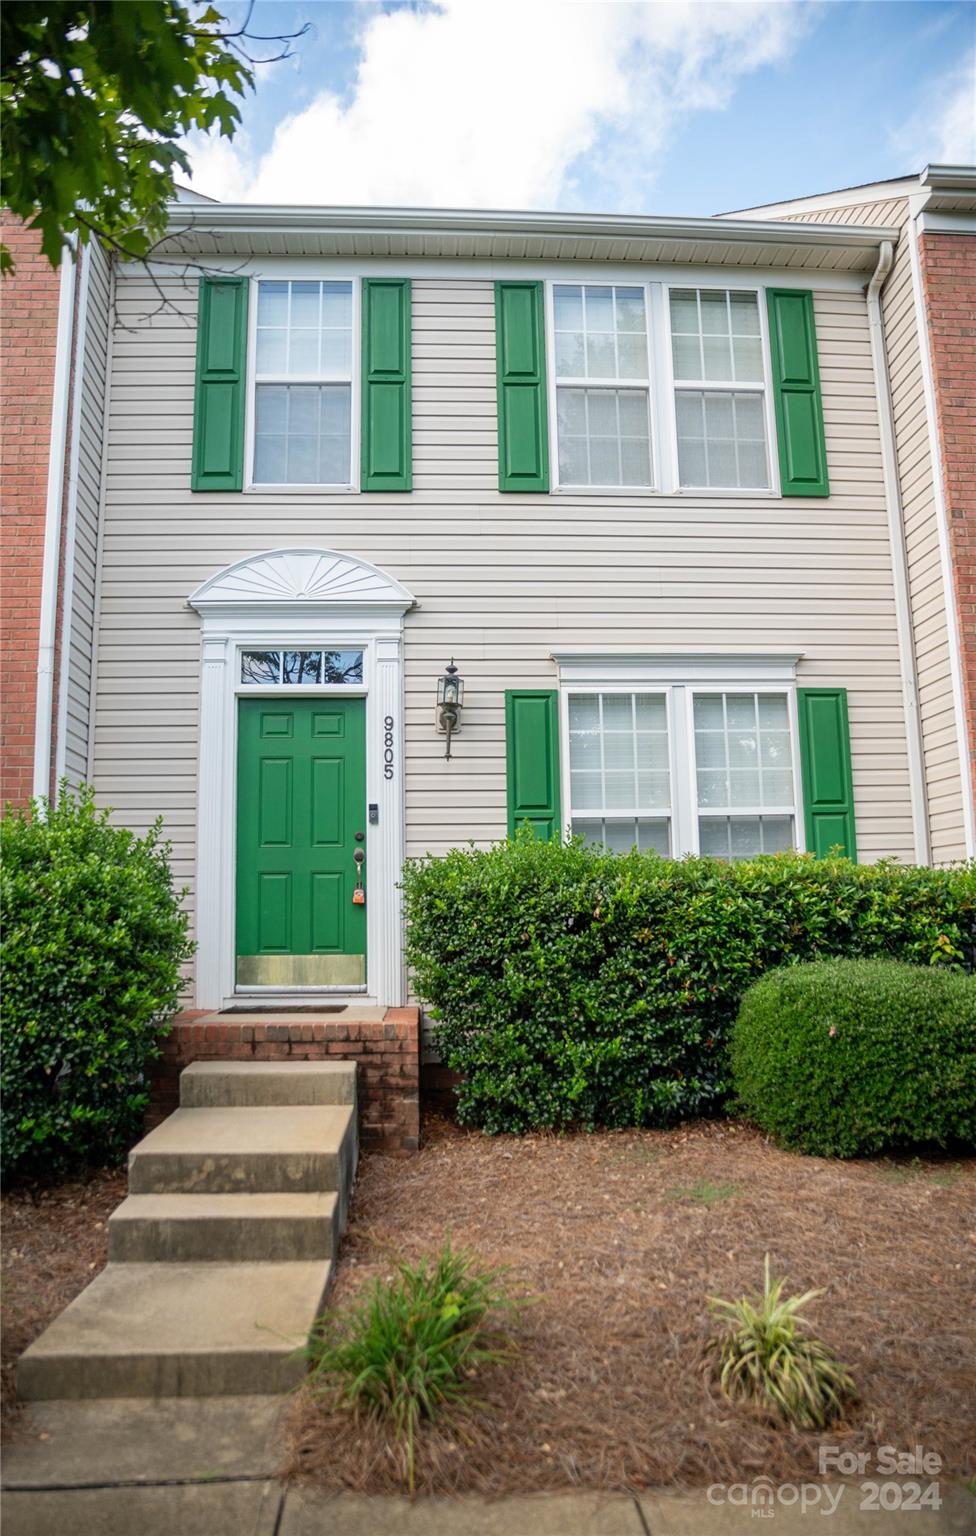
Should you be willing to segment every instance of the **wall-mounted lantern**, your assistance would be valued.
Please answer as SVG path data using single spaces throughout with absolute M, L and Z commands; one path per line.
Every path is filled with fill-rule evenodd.
M 464 685 L 462 680 L 457 674 L 457 669 L 452 658 L 443 675 L 438 681 L 437 700 L 437 731 L 446 735 L 446 759 L 451 760 L 451 746 L 452 736 L 460 730 L 460 711 L 463 706 Z

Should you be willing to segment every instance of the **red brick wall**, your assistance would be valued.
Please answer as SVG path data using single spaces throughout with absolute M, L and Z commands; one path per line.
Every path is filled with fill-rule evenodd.
M 419 1079 L 420 1053 L 419 1010 L 415 1008 L 389 1008 L 381 1022 L 294 1017 L 287 1022 L 236 1021 L 232 1015 L 219 1016 L 188 1012 L 178 1015 L 164 1045 L 164 1055 L 154 1068 L 149 1122 L 153 1125 L 178 1106 L 178 1083 L 180 1070 L 194 1060 L 346 1060 L 358 1063 L 357 1090 L 362 1145 L 400 1156 L 418 1150 L 420 1131 Z
M 976 785 L 976 235 L 926 233 L 920 239 L 921 270 L 929 327 L 937 417 L 940 440 L 954 586 L 961 637 L 961 653 L 971 768 Z
M 0 382 L 3 391 L 0 418 L 0 488 L 2 492 L 2 522 L 0 540 L 0 800 L 24 803 L 32 788 L 37 661 L 49 447 L 60 278 L 40 253 L 38 237 L 5 211 L 0 216 L 0 232 L 16 263 L 15 275 L 2 279 L 0 310 Z

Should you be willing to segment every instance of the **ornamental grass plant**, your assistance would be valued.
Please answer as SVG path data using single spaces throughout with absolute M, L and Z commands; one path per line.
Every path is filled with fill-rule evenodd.
M 858 1398 L 852 1375 L 827 1346 L 810 1333 L 802 1312 L 823 1290 L 810 1290 L 798 1296 L 784 1296 L 785 1280 L 771 1280 L 769 1253 L 764 1258 L 764 1286 L 761 1298 L 742 1297 L 733 1301 L 710 1296 L 710 1311 L 725 1326 L 708 1341 L 705 1366 L 729 1402 L 747 1404 L 775 1422 L 797 1429 L 825 1429 L 838 1422 Z
M 500 1290 L 501 1270 L 481 1267 L 471 1253 L 452 1249 L 449 1241 L 437 1255 L 414 1264 L 400 1263 L 393 1278 L 376 1281 L 365 1297 L 338 1315 L 322 1314 L 307 1347 L 310 1387 L 313 1394 L 329 1396 L 336 1404 L 379 1421 L 392 1435 L 402 1457 L 408 1493 L 414 1493 L 417 1434 L 423 1421 L 437 1421 L 454 1410 L 474 1405 L 477 1377 L 483 1369 L 510 1360 L 515 1352 L 514 1338 L 502 1325 L 505 1316 L 516 1304 Z

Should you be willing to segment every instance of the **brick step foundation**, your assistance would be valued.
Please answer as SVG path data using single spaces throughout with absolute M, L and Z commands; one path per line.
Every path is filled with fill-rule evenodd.
M 420 1134 L 420 1029 L 418 1008 L 348 1008 L 344 1013 L 315 1015 L 307 1013 L 245 1014 L 185 1012 L 175 1016 L 170 1034 L 165 1039 L 162 1057 L 154 1064 L 148 1124 L 155 1125 L 176 1108 L 179 1100 L 179 1074 L 193 1061 L 304 1061 L 345 1060 L 357 1063 L 361 1144 L 393 1155 L 408 1155 L 418 1149 Z

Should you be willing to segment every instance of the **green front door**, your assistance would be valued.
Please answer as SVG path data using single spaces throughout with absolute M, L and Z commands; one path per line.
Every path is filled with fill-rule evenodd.
M 365 983 L 366 905 L 353 900 L 357 877 L 356 852 L 365 853 L 365 702 L 364 698 L 240 699 L 238 764 L 236 978 L 240 986 L 362 987 Z

